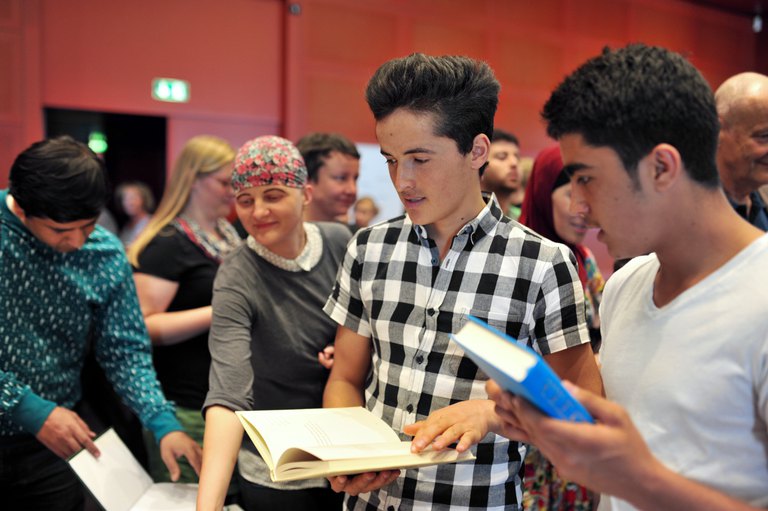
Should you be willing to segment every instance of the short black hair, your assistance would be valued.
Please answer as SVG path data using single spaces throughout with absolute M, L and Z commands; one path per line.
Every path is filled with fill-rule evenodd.
M 360 160 L 360 155 L 354 143 L 342 135 L 337 133 L 324 133 L 315 132 L 306 135 L 296 142 L 296 147 L 304 159 L 307 168 L 308 180 L 316 182 L 318 178 L 318 171 L 324 164 L 330 153 L 334 151 L 354 158 Z
M 106 203 L 109 191 L 106 169 L 102 161 L 84 144 L 68 136 L 37 141 L 17 156 L 10 170 L 9 179 L 9 192 L 27 217 L 47 218 L 60 223 L 66 223 L 98 217 Z
M 495 142 L 508 142 L 520 146 L 519 139 L 513 134 L 507 131 L 497 128 L 493 130 L 492 135 L 490 139 L 492 143 Z
M 367 86 L 366 99 L 376 121 L 380 121 L 401 107 L 417 113 L 432 113 L 435 117 L 435 135 L 448 137 L 455 141 L 461 154 L 466 155 L 471 151 L 476 135 L 483 134 L 491 138 L 493 131 L 493 122 L 498 103 L 500 85 L 487 63 L 462 56 L 428 56 L 418 52 L 406 57 L 390 60 L 377 69 Z
M 546 122 L 548 135 L 556 139 L 569 134 L 579 134 L 592 146 L 607 146 L 617 153 L 630 176 L 637 182 L 637 163 L 659 143 L 668 143 L 679 151 L 688 175 L 695 181 L 709 188 L 718 187 L 719 179 L 715 161 L 719 124 L 712 90 L 697 69 L 681 55 L 661 47 L 633 44 L 617 50 L 606 48 L 600 56 L 590 59 L 559 84 L 543 108 L 542 116 Z

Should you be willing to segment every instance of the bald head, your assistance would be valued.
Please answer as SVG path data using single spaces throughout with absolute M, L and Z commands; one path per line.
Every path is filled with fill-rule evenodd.
M 742 114 L 744 110 L 752 102 L 762 100 L 768 100 L 768 76 L 752 72 L 745 72 L 733 76 L 725 81 L 716 91 L 715 96 L 718 113 L 722 120 L 728 120 L 731 116 Z
M 717 156 L 718 167 L 725 190 L 732 199 L 739 203 L 745 203 L 749 194 L 768 182 L 768 76 L 751 72 L 744 72 L 727 79 L 717 90 L 715 96 L 721 126 Z

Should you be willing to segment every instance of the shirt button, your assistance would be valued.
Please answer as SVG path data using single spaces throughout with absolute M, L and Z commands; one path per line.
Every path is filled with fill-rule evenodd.
M 391 505 L 389 507 L 388 505 L 387 511 L 395 511 L 395 507 Z
M 418 355 L 415 360 L 417 364 L 422 364 L 422 363 L 424 359 L 422 355 Z
M 434 316 L 437 311 L 433 308 L 431 308 L 427 310 L 428 315 L 430 316 Z
M 412 404 L 408 404 L 406 408 L 406 410 L 408 413 L 412 413 L 413 411 L 413 406 Z

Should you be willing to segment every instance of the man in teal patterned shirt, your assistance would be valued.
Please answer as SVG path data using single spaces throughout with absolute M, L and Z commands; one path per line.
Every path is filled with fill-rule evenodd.
M 10 190 L 0 192 L 0 493 L 9 509 L 82 509 L 83 488 L 64 460 L 83 448 L 98 456 L 93 440 L 95 434 L 73 409 L 81 397 L 80 376 L 88 343 L 92 338 L 96 358 L 119 395 L 155 436 L 173 479 L 179 476 L 176 458 L 184 455 L 197 471 L 200 464 L 200 448 L 182 429 L 161 390 L 152 366 L 150 346 L 135 292 L 131 271 L 118 240 L 95 223 L 108 195 L 104 164 L 84 145 L 66 136 L 35 143 L 17 157 L 10 171 Z

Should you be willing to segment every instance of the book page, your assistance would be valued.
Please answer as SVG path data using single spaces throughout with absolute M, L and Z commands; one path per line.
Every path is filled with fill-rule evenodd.
M 371 472 L 412 468 L 447 463 L 452 463 L 473 460 L 474 456 L 470 450 L 460 453 L 453 449 L 448 449 L 441 451 L 435 451 L 428 449 L 420 453 L 416 454 L 410 452 L 410 442 L 404 441 L 399 444 L 373 444 L 367 447 L 361 446 L 318 447 L 309 449 L 319 457 L 328 458 L 323 460 L 304 460 L 292 461 L 281 465 L 276 471 L 275 480 L 284 481 L 303 479 L 322 476 L 343 475 Z M 338 459 L 333 459 L 337 454 L 341 454 Z
M 254 411 L 236 412 L 239 417 L 251 425 L 268 447 L 270 456 L 275 464 L 289 448 L 305 449 L 311 447 L 351 445 L 360 445 L 391 442 L 398 445 L 401 439 L 389 426 L 365 408 L 360 407 L 342 408 Z M 258 449 L 259 443 L 253 437 L 252 432 L 246 428 Z
M 94 441 L 101 453 L 100 458 L 94 458 L 89 452 L 82 450 L 67 461 L 92 494 L 107 511 L 128 511 L 135 502 L 151 487 L 153 483 L 150 477 L 118 436 L 113 429 L 110 429 Z

